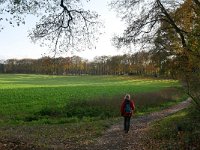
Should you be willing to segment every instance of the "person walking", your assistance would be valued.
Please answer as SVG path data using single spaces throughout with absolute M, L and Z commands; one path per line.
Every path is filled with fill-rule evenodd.
M 130 120 L 134 110 L 135 110 L 135 106 L 133 101 L 131 99 L 130 94 L 126 94 L 122 102 L 121 107 L 121 114 L 124 118 L 124 129 L 125 133 L 128 133 L 130 126 Z

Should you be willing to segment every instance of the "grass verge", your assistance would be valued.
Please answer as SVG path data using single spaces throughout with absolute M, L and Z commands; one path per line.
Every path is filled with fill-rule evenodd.
M 175 150 L 179 149 L 180 150 L 187 150 L 185 149 L 191 150 L 195 150 L 200 149 L 200 113 L 192 107 L 190 107 L 179 112 L 160 121 L 155 122 L 153 125 L 152 124 L 148 133 L 150 137 L 149 140 L 148 148 L 146 149 L 158 149 Z

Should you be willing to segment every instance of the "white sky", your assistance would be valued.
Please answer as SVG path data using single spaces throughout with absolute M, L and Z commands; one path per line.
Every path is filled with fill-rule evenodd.
M 44 54 L 44 53 L 48 54 L 50 52 L 47 48 L 39 46 L 39 43 L 35 44 L 31 42 L 31 40 L 27 37 L 28 35 L 28 30 L 29 30 L 34 27 L 35 23 L 34 19 L 27 17 L 26 24 L 19 27 L 15 27 L 15 28 L 8 26 L 2 31 L 0 33 L 0 59 L 4 59 L 15 58 L 19 59 L 22 58 L 39 58 L 45 55 Z M 113 45 L 112 47 L 111 41 L 112 37 L 115 33 L 118 34 L 123 32 L 124 26 L 120 20 L 121 19 L 116 17 L 116 14 L 113 9 L 111 12 L 110 9 L 108 5 L 107 5 L 110 0 L 101 0 L 97 1 L 95 0 L 91 0 L 88 6 L 90 10 L 94 10 L 99 14 L 101 15 L 101 19 L 105 22 L 105 28 L 104 30 L 105 34 L 101 36 L 97 45 L 96 44 L 96 49 L 82 51 L 84 52 L 74 53 L 74 54 L 90 60 L 96 56 L 109 55 L 115 55 L 124 53 L 122 51 L 118 51 Z M 71 54 L 67 54 L 63 56 L 68 56 Z

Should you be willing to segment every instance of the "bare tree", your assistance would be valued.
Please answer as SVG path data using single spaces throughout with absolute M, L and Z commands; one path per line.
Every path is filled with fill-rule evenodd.
M 98 38 L 99 30 L 99 27 L 103 25 L 98 21 L 98 15 L 96 12 L 92 12 L 88 10 L 84 10 L 84 4 L 89 0 L 28 0 L 0 0 L 0 21 L 7 21 L 13 26 L 25 24 L 25 17 L 28 15 L 33 15 L 39 17 L 40 20 L 36 23 L 36 27 L 30 31 L 29 37 L 35 42 L 40 41 L 44 45 L 49 46 L 55 53 L 59 52 L 68 51 L 76 51 L 83 50 L 86 48 L 91 48 L 95 42 Z

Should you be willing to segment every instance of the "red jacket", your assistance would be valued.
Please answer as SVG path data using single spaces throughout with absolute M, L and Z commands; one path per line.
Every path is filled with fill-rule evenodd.
M 124 116 L 132 116 L 133 111 L 135 110 L 135 106 L 133 101 L 131 99 L 130 102 L 130 106 L 132 110 L 132 112 L 130 113 L 126 113 L 125 110 L 125 98 L 122 102 L 121 107 L 121 115 Z

